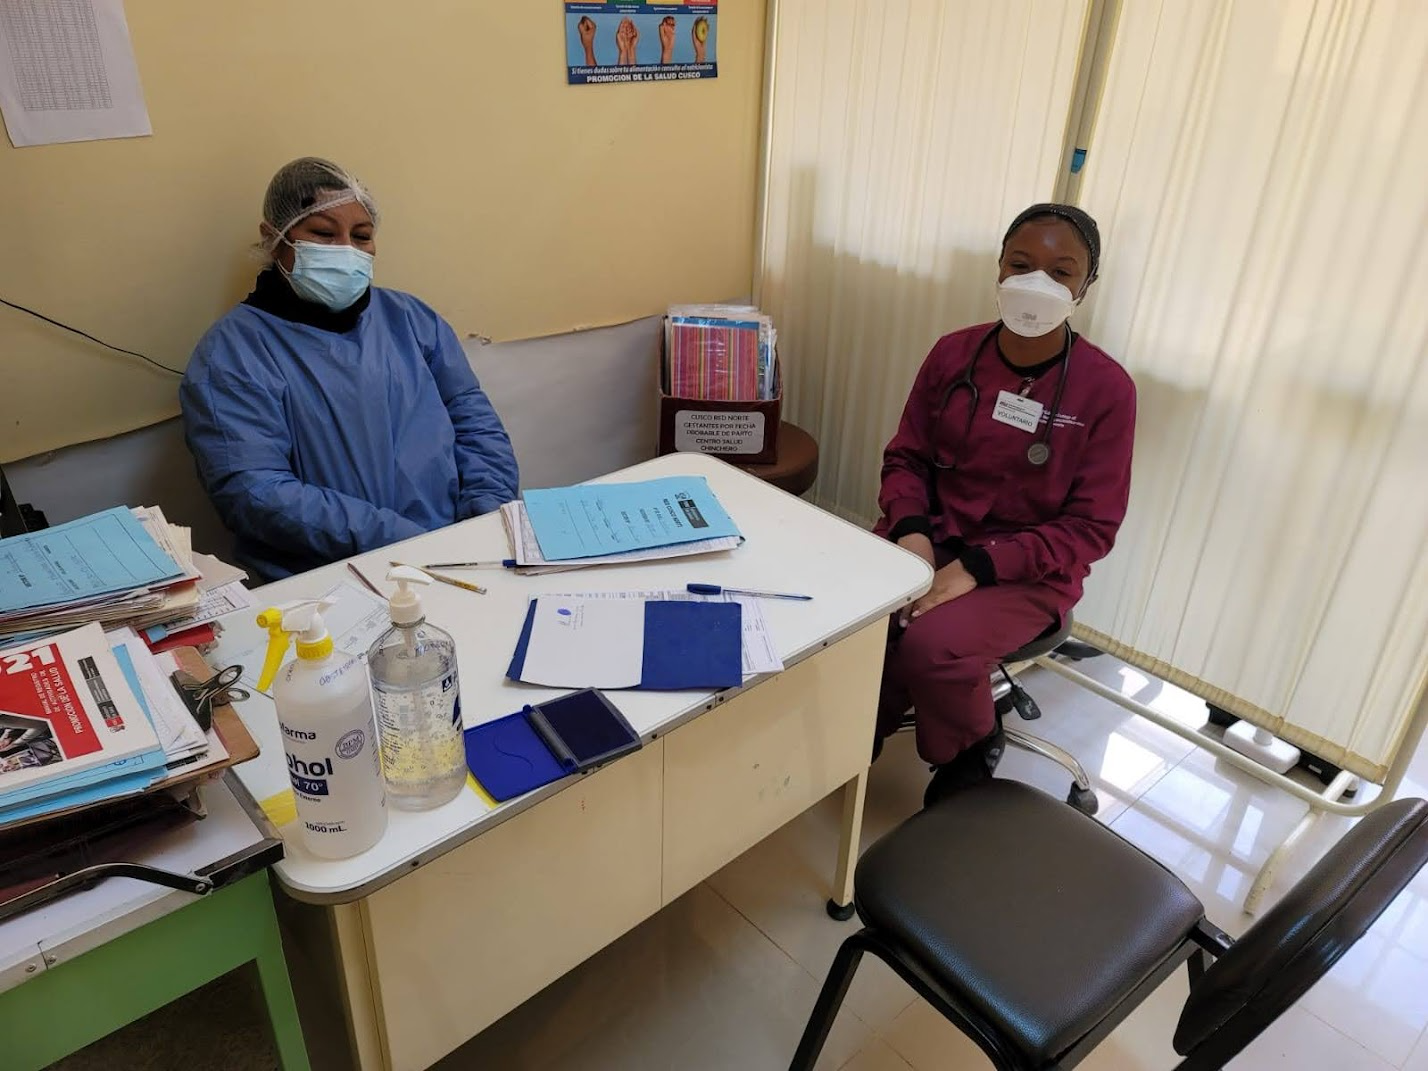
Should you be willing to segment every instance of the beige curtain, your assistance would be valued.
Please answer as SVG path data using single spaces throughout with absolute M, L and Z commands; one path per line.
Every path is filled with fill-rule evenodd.
M 1017 211 L 1052 194 L 1059 168 L 1087 3 L 1069 0 L 775 0 L 771 14 L 769 113 L 758 301 L 777 320 L 789 417 L 817 436 L 821 451 L 821 477 L 813 493 L 820 503 L 864 524 L 874 521 L 881 449 L 892 432 L 918 366 L 937 336 L 995 316 L 995 265 L 1002 229 Z
M 1129 0 L 1123 7 L 1079 201 L 1100 221 L 1106 240 L 1104 275 L 1081 326 L 1135 374 L 1141 406 L 1131 512 L 1112 557 L 1096 569 L 1077 618 L 1113 650 L 1356 772 L 1381 781 L 1428 675 L 1428 156 L 1428 5 L 1416 0 Z

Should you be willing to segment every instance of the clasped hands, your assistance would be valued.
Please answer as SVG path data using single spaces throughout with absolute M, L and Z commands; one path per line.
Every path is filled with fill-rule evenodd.
M 899 624 L 905 628 L 913 620 L 941 605 L 961 597 L 976 588 L 977 583 L 960 561 L 954 561 L 940 568 L 936 567 L 935 552 L 930 538 L 926 534 L 912 533 L 898 540 L 897 545 L 918 555 L 935 569 L 933 584 L 928 592 L 909 606 L 902 609 L 899 614 Z

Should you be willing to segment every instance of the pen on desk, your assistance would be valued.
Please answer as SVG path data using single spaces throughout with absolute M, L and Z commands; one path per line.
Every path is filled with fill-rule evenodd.
M 812 601 L 812 596 L 806 594 L 773 592 L 759 590 L 741 589 L 705 583 L 688 583 L 686 589 L 689 593 L 703 595 L 717 595 L 722 594 L 801 601 Z
M 416 569 L 436 581 L 440 582 L 479 594 L 487 594 L 486 589 L 478 585 L 442 575 L 422 566 L 408 566 Z M 407 564 L 395 561 L 391 561 L 391 566 L 397 566 Z
M 370 591 L 376 596 L 381 599 L 386 600 L 386 596 L 353 564 L 349 562 L 347 565 L 348 570 Z
M 430 569 L 463 569 L 486 568 L 502 568 L 513 569 L 517 567 L 516 559 L 505 559 L 500 561 L 473 562 L 430 563 L 423 568 Z

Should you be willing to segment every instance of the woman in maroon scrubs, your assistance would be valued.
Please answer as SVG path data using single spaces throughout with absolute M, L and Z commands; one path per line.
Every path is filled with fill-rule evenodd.
M 876 531 L 928 561 L 936 571 L 932 589 L 894 621 L 880 698 L 878 740 L 895 730 L 910 707 L 914 710 L 918 752 L 937 769 L 928 791 L 929 802 L 958 786 L 988 776 L 1000 752 L 989 677 L 998 660 L 1057 624 L 1078 600 L 1091 565 L 1109 553 L 1125 513 L 1129 488 L 1136 406 L 1134 382 L 1110 356 L 1072 331 L 1066 320 L 1097 275 L 1101 240 L 1094 219 L 1073 205 L 1038 204 L 1019 214 L 1005 234 L 999 264 L 999 322 L 965 328 L 939 339 L 918 373 L 896 434 L 886 448 L 879 503 L 883 516 Z

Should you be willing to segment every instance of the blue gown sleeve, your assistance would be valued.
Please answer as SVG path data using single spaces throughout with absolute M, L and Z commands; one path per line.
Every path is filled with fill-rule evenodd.
M 236 534 L 264 544 L 334 561 L 421 534 L 425 530 L 400 514 L 334 490 L 304 483 L 294 474 L 290 459 L 292 446 L 283 411 L 282 387 L 255 376 L 242 377 L 215 369 L 200 377 L 184 379 L 179 392 L 187 442 L 197 464 L 200 478 L 226 526 Z
M 427 309 L 435 324 L 435 342 L 427 354 L 428 364 L 455 431 L 455 459 L 459 477 L 457 519 L 462 520 L 493 511 L 516 498 L 518 491 L 518 470 L 509 436 L 489 399 L 480 386 L 454 331 L 435 311 Z

